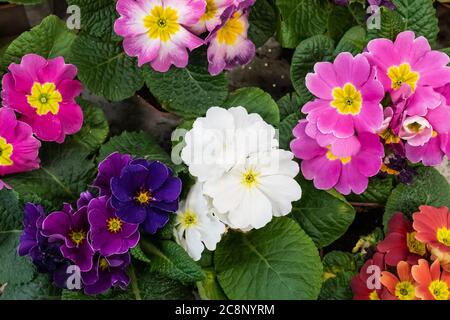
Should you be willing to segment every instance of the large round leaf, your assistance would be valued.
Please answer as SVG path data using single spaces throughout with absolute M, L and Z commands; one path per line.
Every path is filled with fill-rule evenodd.
M 258 88 L 242 88 L 237 90 L 230 94 L 230 95 L 223 105 L 228 108 L 240 106 L 245 107 L 249 113 L 257 113 L 267 122 L 275 126 L 278 126 L 280 121 L 280 116 L 279 109 L 277 104 L 272 98 L 269 94 Z
M 294 208 L 292 213 L 303 229 L 313 240 L 318 247 L 323 247 L 330 244 L 342 236 L 347 230 L 355 218 L 355 210 L 342 196 L 332 191 L 329 192 L 316 189 L 311 182 L 303 179 L 299 179 L 303 192 L 301 200 L 294 204 Z
M 215 266 L 219 282 L 225 293 L 231 299 L 316 299 L 320 291 L 322 280 L 322 266 L 318 252 L 312 241 L 300 227 L 293 220 L 284 217 L 275 219 L 263 229 L 255 230 L 248 233 L 232 232 L 225 236 L 218 246 L 214 258 Z

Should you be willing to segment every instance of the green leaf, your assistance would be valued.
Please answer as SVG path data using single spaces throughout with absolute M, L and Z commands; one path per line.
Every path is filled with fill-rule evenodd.
M 190 57 L 190 63 L 186 68 L 182 69 L 172 67 L 167 73 L 162 73 L 155 71 L 149 67 L 144 68 L 144 76 L 146 84 L 150 91 L 158 100 L 163 108 L 184 118 L 195 118 L 205 115 L 207 110 L 212 106 L 220 106 L 225 100 L 228 94 L 228 85 L 226 77 L 224 73 L 217 76 L 211 76 L 208 71 L 206 54 L 194 52 Z
M 310 181 L 307 181 L 302 178 L 297 178 L 302 188 L 302 199 L 294 204 L 292 214 L 305 232 L 312 238 L 314 242 L 319 248 L 329 245 L 342 236 L 347 230 L 355 218 L 355 210 L 342 196 L 332 191 L 324 191 L 316 189 Z
M 159 241 L 156 245 L 147 241 L 141 240 L 141 247 L 145 254 L 151 261 L 150 270 L 161 274 L 169 278 L 185 283 L 200 281 L 204 279 L 204 275 L 200 266 L 195 263 L 181 246 L 172 241 Z
M 353 296 L 353 293 L 350 285 L 352 277 L 354 276 L 354 273 L 347 271 L 345 271 L 340 273 L 333 278 L 329 279 L 324 282 L 320 293 L 319 300 L 352 300 Z
M 327 27 L 327 21 L 330 10 L 330 6 L 328 2 L 324 0 L 276 0 L 276 4 L 279 9 L 281 17 L 281 23 L 279 37 L 282 46 L 286 48 L 295 48 L 302 40 L 315 35 L 324 33 Z
M 74 42 L 70 50 L 69 61 L 78 67 L 78 76 L 88 90 L 97 95 L 100 95 L 109 100 L 116 101 L 121 101 L 134 95 L 136 91 L 142 87 L 144 82 L 141 69 L 137 67 L 136 60 L 126 55 L 122 48 L 118 43 L 110 42 L 105 42 L 93 37 L 85 35 L 80 35 Z
M 291 71 L 291 76 L 294 88 L 300 96 L 305 96 L 305 77 L 307 73 L 312 72 L 315 64 L 322 61 L 329 61 L 333 58 L 334 44 L 331 39 L 323 35 L 317 35 L 302 41 L 297 47 L 292 58 Z
M 333 6 L 333 7 L 328 18 L 327 29 L 328 29 L 327 33 L 330 38 L 337 42 L 344 34 L 348 29 L 352 27 L 355 23 L 353 16 L 349 10 L 347 6 Z
M 364 3 L 357 2 L 353 2 L 348 5 L 347 7 L 349 11 L 352 15 L 357 24 L 363 26 L 361 27 L 366 27 L 367 17 L 367 15 L 365 5 L 365 0 Z
M 76 135 L 69 137 L 66 143 L 74 143 L 85 149 L 89 153 L 97 151 L 107 138 L 109 134 L 109 126 L 103 111 L 97 106 L 89 102 L 82 99 L 77 100 L 83 111 L 84 117 L 83 127 L 81 129 Z
M 142 249 L 139 243 L 135 248 L 130 249 L 130 254 L 136 259 L 142 262 L 150 264 L 151 262 L 151 261 L 145 254 L 142 250 Z
M 389 221 L 395 212 L 402 212 L 410 218 L 413 213 L 418 211 L 420 205 L 429 205 L 437 207 L 444 206 L 450 207 L 450 186 L 446 179 L 435 169 L 431 167 L 421 167 L 416 170 L 418 174 L 414 176 L 414 181 L 411 185 L 399 184 L 393 191 L 387 201 L 383 221 L 386 230 Z
M 279 144 L 281 149 L 289 150 L 290 148 L 290 142 L 294 139 L 292 131 L 299 121 L 299 117 L 298 113 L 293 113 L 282 120 L 279 126 Z
M 352 194 L 346 197 L 348 200 L 354 202 L 362 202 L 384 204 L 387 202 L 389 196 L 394 188 L 394 180 L 392 176 L 389 176 L 385 178 L 375 177 L 370 179 L 368 187 L 364 193 L 360 195 Z
M 67 29 L 64 22 L 57 17 L 52 15 L 46 18 L 38 25 L 33 28 L 29 31 L 23 33 L 18 37 L 9 45 L 4 54 L 2 59 L 3 69 L 7 68 L 10 63 L 20 63 L 23 56 L 30 53 L 34 53 L 44 57 L 45 58 L 54 58 L 60 56 L 67 56 L 69 49 L 76 38 L 75 34 Z
M 274 32 L 276 29 L 277 19 L 276 10 L 270 2 L 266 0 L 258 0 L 251 9 L 249 19 L 250 26 L 249 27 L 248 35 L 250 39 L 255 45 L 258 48 L 264 45 L 271 36 L 273 36 Z
M 341 39 L 336 47 L 334 54 L 337 55 L 342 52 L 349 52 L 355 55 L 362 52 L 366 46 L 368 42 L 366 31 L 367 30 L 360 26 L 355 26 L 348 30 Z
M 231 93 L 227 100 L 223 104 L 224 107 L 229 108 L 234 107 L 241 106 L 247 109 L 248 113 L 258 113 L 266 122 L 275 126 L 278 126 L 280 121 L 280 117 L 278 105 L 276 103 L 269 94 L 258 88 L 242 88 Z
M 216 273 L 212 268 L 208 268 L 203 270 L 205 275 L 205 279 L 199 282 L 197 282 L 197 286 L 200 298 L 203 300 L 226 300 L 227 298 L 223 292 L 217 280 Z
M 62 145 L 46 144 L 41 150 L 40 154 L 41 162 L 41 168 L 35 171 L 8 176 L 2 179 L 7 183 L 13 187 L 16 192 L 22 197 L 35 195 L 46 201 L 50 202 L 55 208 L 60 208 L 63 202 L 72 202 L 78 199 L 80 193 L 86 189 L 87 185 L 91 183 L 94 177 L 95 166 L 93 162 L 86 159 L 87 154 L 86 150 L 78 147 L 70 147 Z
M 300 114 L 300 108 L 299 97 L 295 92 L 293 93 L 287 94 L 277 101 L 278 106 L 280 111 L 280 118 L 283 119 L 294 113 Z
M 219 244 L 214 256 L 215 267 L 219 282 L 225 293 L 230 299 L 255 300 L 288 299 L 316 299 L 319 295 L 322 279 L 322 266 L 318 252 L 312 241 L 300 227 L 292 220 L 285 217 L 275 219 L 263 229 L 255 230 L 247 233 L 235 232 L 228 233 Z
M 354 256 L 349 253 L 338 251 L 332 251 L 325 256 L 323 260 L 324 274 L 325 281 L 324 281 L 320 295 L 320 300 L 348 300 L 352 299 L 353 295 L 350 285 L 351 278 L 357 273 L 358 266 Z
M 82 16 L 81 23 L 81 30 L 93 36 L 107 40 L 121 41 L 121 38 L 116 35 L 113 28 L 115 20 L 118 18 L 118 14 L 116 10 L 116 0 L 98 0 L 94 1 L 90 0 L 68 0 L 68 5 L 75 5 L 79 7 Z
M 5 189 L 0 190 L 0 234 L 5 231 L 10 230 L 18 230 L 22 228 L 22 218 L 23 214 L 21 208 L 20 210 L 18 195 L 15 191 Z
M 180 282 L 175 281 L 156 273 L 150 272 L 146 266 L 134 264 L 128 268 L 128 271 L 131 281 L 127 290 L 123 291 L 119 289 L 113 289 L 103 294 L 95 296 L 88 296 L 79 291 L 75 291 L 63 290 L 61 298 L 63 300 L 189 300 L 193 299 L 192 293 L 190 288 L 181 284 Z
M 405 30 L 411 30 L 415 32 L 417 36 L 426 36 L 432 45 L 436 42 L 438 31 L 439 33 L 438 21 L 436 14 L 436 10 L 433 5 L 433 2 L 429 0 L 392 0 L 396 8 L 395 12 L 399 13 L 403 17 L 405 25 Z
M 5 285 L 3 292 L 0 296 L 0 300 L 33 300 L 56 299 L 57 291 L 50 282 L 47 276 L 37 274 L 34 267 L 29 259 L 24 257 L 19 257 L 17 252 L 18 242 L 20 231 L 14 230 L 2 230 L 0 233 L 0 286 Z
M 401 32 L 407 29 L 406 24 L 402 16 L 396 11 L 392 11 L 386 8 L 381 8 L 380 10 L 381 16 L 380 14 L 381 28 L 379 29 L 370 29 L 368 32 L 368 38 L 370 39 L 381 38 L 385 38 L 395 40 L 396 36 Z
M 131 155 L 135 157 L 145 158 L 149 160 L 160 161 L 167 165 L 171 165 L 171 160 L 168 154 L 155 142 L 151 136 L 143 132 L 123 132 L 121 135 L 112 137 L 109 141 L 102 146 L 98 158 L 99 163 L 112 153 L 117 152 Z

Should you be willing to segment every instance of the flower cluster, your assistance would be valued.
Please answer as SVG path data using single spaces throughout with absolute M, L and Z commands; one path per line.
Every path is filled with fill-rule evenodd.
M 44 141 L 51 141 L 63 144 L 66 136 L 77 133 L 81 128 L 83 121 L 83 114 L 79 105 L 75 102 L 75 98 L 81 93 L 82 89 L 80 82 L 74 79 L 77 73 L 76 67 L 65 63 L 63 57 L 47 60 L 35 54 L 28 54 L 23 57 L 20 64 L 10 64 L 8 73 L 3 77 L 1 94 L 3 107 L 0 108 L 0 176 L 8 174 L 30 171 L 39 168 L 38 152 L 41 145 L 37 138 Z M 16 117 L 16 111 L 20 116 L 20 122 Z
M 387 147 L 388 156 L 393 155 L 407 159 L 414 163 L 421 162 L 425 165 L 437 165 L 442 161 L 444 154 L 450 154 L 450 69 L 447 65 L 450 60 L 445 53 L 431 50 L 428 41 L 423 37 L 415 38 L 414 33 L 407 31 L 399 34 L 395 42 L 385 39 L 375 39 L 368 43 L 367 52 L 354 57 L 349 53 L 340 53 L 333 62 L 320 62 L 315 65 L 314 72 L 306 75 L 306 86 L 317 99 L 304 105 L 301 111 L 307 114 L 306 120 L 301 120 L 293 132 L 296 139 L 291 143 L 291 148 L 296 156 L 302 160 L 301 169 L 306 179 L 313 180 L 317 189 L 327 189 L 334 188 L 343 194 L 355 193 L 359 194 L 365 191 L 368 185 L 368 179 L 381 171 L 389 173 L 394 170 L 383 162 L 385 151 L 380 136 Z M 405 170 L 401 179 L 408 182 L 411 178 L 411 171 Z M 392 101 L 384 109 L 381 101 Z M 390 99 L 384 99 L 387 93 Z
M 159 72 L 167 72 L 172 65 L 182 69 L 187 66 L 189 58 L 189 52 L 205 44 L 208 45 L 208 52 L 209 70 L 212 75 L 216 75 L 237 65 L 247 63 L 255 56 L 255 47 L 248 37 L 248 17 L 250 8 L 256 0 L 119 0 L 116 8 L 121 17 L 115 22 L 114 31 L 124 39 L 123 46 L 127 55 L 138 58 L 138 65 L 150 64 L 153 69 Z M 204 39 L 199 36 L 204 34 L 208 35 Z
M 248 230 L 261 228 L 271 221 L 273 216 L 283 216 L 291 212 L 293 202 L 301 198 L 301 188 L 294 178 L 300 171 L 292 153 L 278 148 L 278 141 L 275 137 L 275 129 L 264 121 L 258 114 L 248 114 L 244 107 L 235 107 L 228 109 L 213 107 L 207 111 L 206 117 L 197 119 L 185 137 L 186 144 L 181 153 L 181 159 L 189 166 L 189 171 L 196 179 L 196 184 L 181 211 L 179 211 L 177 237 L 194 258 L 198 258 L 203 248 L 202 241 L 209 250 L 220 240 L 220 234 L 224 232 L 224 224 L 234 229 Z
M 45 215 L 41 206 L 29 204 L 25 207 L 24 231 L 21 237 L 19 255 L 29 255 L 39 271 L 48 273 L 59 287 L 66 287 L 67 267 L 73 265 L 80 269 L 84 293 L 92 295 L 102 293 L 114 286 L 126 289 L 130 280 L 125 270 L 130 263 L 129 250 L 137 245 L 140 238 L 140 230 L 153 234 L 168 222 L 170 213 L 178 210 L 178 199 L 181 192 L 181 180 L 173 176 L 172 171 L 165 165 L 157 161 L 149 161 L 142 159 L 133 159 L 128 155 L 113 153 L 99 165 L 99 173 L 93 184 L 100 191 L 97 198 L 89 192 L 82 193 L 75 209 L 69 204 L 65 204 L 62 210 Z
M 429 206 L 421 206 L 419 212 L 413 214 L 413 224 L 401 213 L 396 213 L 389 222 L 387 236 L 377 246 L 377 251 L 372 258 L 367 261 L 358 275 L 353 278 L 351 283 L 355 299 L 366 300 L 450 300 L 450 213 L 447 207 L 436 208 Z M 378 288 L 373 281 L 374 267 L 381 271 Z

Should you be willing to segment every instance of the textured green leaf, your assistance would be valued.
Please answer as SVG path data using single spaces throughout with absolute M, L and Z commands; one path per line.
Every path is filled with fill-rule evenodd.
M 78 76 L 88 90 L 97 95 L 100 95 L 109 100 L 116 101 L 120 101 L 132 96 L 142 87 L 144 82 L 141 69 L 137 67 L 136 60 L 126 55 L 119 43 L 101 41 L 100 39 L 85 35 L 80 35 L 74 42 L 70 50 L 69 61 L 78 67 Z
M 12 230 L 17 230 L 22 228 L 22 210 L 20 209 L 18 195 L 15 191 L 11 190 L 3 189 L 0 192 L 0 234 L 5 231 Z
M 231 299 L 317 299 L 320 290 L 322 274 L 322 266 L 317 249 L 312 241 L 300 227 L 292 220 L 285 217 L 275 219 L 263 229 L 255 230 L 247 233 L 235 232 L 228 233 L 219 244 L 214 256 L 215 267 L 219 282 L 226 295 Z
M 347 197 L 348 200 L 355 202 L 364 202 L 384 204 L 386 203 L 391 193 L 394 188 L 394 180 L 392 176 L 389 176 L 385 178 L 381 178 L 375 177 L 370 179 L 369 184 L 367 190 L 363 194 L 359 195 L 352 194 Z
M 292 131 L 299 121 L 299 117 L 298 113 L 293 113 L 282 120 L 279 126 L 279 142 L 280 148 L 288 150 L 290 149 L 290 142 L 294 139 Z
M 385 38 L 395 40 L 396 36 L 401 32 L 407 29 L 405 21 L 401 15 L 396 11 L 392 11 L 386 8 L 380 8 L 381 15 L 380 16 L 381 28 L 379 29 L 374 28 L 368 31 L 368 38 L 370 39 L 381 38 Z
M 263 46 L 271 36 L 273 36 L 276 29 L 277 19 L 276 10 L 270 2 L 266 0 L 258 0 L 255 4 L 251 9 L 249 19 L 250 24 L 249 28 L 248 35 L 257 48 Z
M 347 230 L 355 218 L 355 210 L 343 197 L 332 191 L 329 192 L 316 189 L 310 181 L 307 181 L 302 178 L 298 178 L 303 192 L 301 200 L 295 203 L 292 213 L 294 217 L 298 222 L 302 228 L 313 240 L 318 247 L 323 247 L 330 244 L 342 236 Z
M 357 273 L 358 266 L 355 259 L 354 255 L 345 252 L 337 251 L 332 251 L 325 256 L 323 260 L 324 274 L 325 281 L 324 281 L 320 295 L 320 300 L 347 300 L 352 299 L 353 295 L 350 285 L 351 278 Z
M 118 14 L 116 10 L 116 0 L 68 0 L 68 5 L 75 5 L 80 8 L 81 16 L 81 30 L 95 37 L 120 41 L 120 38 L 115 34 L 113 26 L 115 21 L 118 17 Z
M 211 76 L 208 71 L 206 54 L 195 52 L 190 55 L 190 63 L 186 68 L 182 69 L 172 67 L 167 73 L 162 73 L 155 71 L 149 67 L 144 68 L 144 75 L 146 84 L 150 91 L 158 100 L 163 108 L 184 118 L 194 118 L 205 115 L 207 110 L 213 106 L 220 106 L 225 100 L 228 94 L 228 84 L 224 73 L 217 76 Z
M 156 272 L 174 280 L 186 283 L 200 281 L 205 278 L 200 266 L 195 263 L 181 246 L 172 241 L 159 241 L 156 245 L 147 241 L 141 240 L 141 247 L 147 257 L 151 260 L 150 269 L 152 272 Z
M 446 179 L 435 169 L 431 167 L 421 167 L 416 170 L 418 174 L 414 176 L 414 181 L 411 185 L 399 184 L 393 191 L 387 201 L 383 221 L 386 230 L 388 222 L 395 212 L 399 211 L 411 218 L 412 213 L 417 212 L 420 205 L 429 205 L 438 207 L 442 206 L 446 206 L 450 208 L 450 186 Z
M 333 6 L 333 7 L 328 18 L 327 27 L 327 33 L 330 38 L 337 42 L 344 34 L 348 29 L 352 27 L 355 23 L 352 13 L 349 10 L 347 6 Z
M 269 94 L 258 88 L 242 88 L 231 93 L 227 100 L 223 104 L 223 106 L 229 108 L 234 107 L 241 106 L 247 109 L 248 113 L 257 113 L 267 122 L 275 126 L 278 126 L 280 119 L 279 109 L 276 103 Z
M 16 192 L 22 197 L 35 195 L 46 201 L 50 202 L 55 208 L 60 208 L 63 202 L 72 202 L 78 199 L 80 193 L 86 189 L 87 185 L 91 183 L 94 177 L 94 163 L 86 159 L 87 153 L 85 149 L 79 147 L 50 144 L 46 144 L 41 150 L 40 154 L 41 162 L 41 168 L 35 171 L 8 176 L 2 179 L 7 183 L 13 187 Z
M 78 145 L 85 149 L 90 153 L 97 151 L 107 138 L 109 133 L 109 126 L 103 111 L 97 106 L 89 102 L 82 99 L 78 99 L 77 101 L 83 110 L 84 117 L 84 121 L 82 129 L 75 135 L 68 138 L 66 143 L 73 143 Z
M 227 298 L 223 292 L 219 284 L 214 270 L 210 268 L 202 270 L 205 275 L 205 279 L 197 283 L 197 287 L 199 292 L 199 295 L 202 300 L 226 300 Z
M 315 35 L 324 33 L 327 27 L 327 21 L 330 10 L 330 6 L 328 2 L 324 0 L 275 0 L 281 15 L 281 23 L 279 37 L 282 46 L 288 48 L 295 48 L 300 42 L 302 40 Z
M 348 30 L 341 39 L 336 47 L 335 51 L 335 55 L 336 55 L 342 52 L 349 52 L 355 55 L 362 52 L 366 46 L 368 42 L 366 31 L 367 30 L 360 26 L 355 26 Z
M 130 249 L 130 254 L 136 259 L 142 262 L 150 264 L 151 262 L 151 261 L 142 250 L 142 249 L 139 243 L 135 248 Z
M 54 58 L 58 56 L 67 56 L 70 47 L 76 38 L 75 34 L 67 29 L 64 22 L 57 17 L 52 15 L 47 17 L 38 25 L 27 32 L 23 33 L 18 37 L 9 45 L 4 54 L 2 59 L 3 69 L 6 69 L 10 63 L 20 63 L 23 56 L 29 53 L 34 53 L 42 56 L 46 58 Z
M 292 60 L 291 69 L 291 76 L 294 87 L 299 95 L 300 96 L 305 96 L 305 77 L 308 73 L 313 71 L 314 65 L 318 62 L 331 60 L 333 58 L 334 44 L 331 39 L 323 35 L 317 35 L 302 41 L 295 50 Z
M 436 10 L 433 5 L 433 2 L 429 0 L 392 0 L 396 7 L 395 12 L 399 13 L 403 17 L 405 25 L 405 30 L 411 30 L 415 32 L 417 36 L 425 36 L 433 45 L 436 41 L 437 35 L 439 31 L 438 22 L 436 15 Z
M 155 142 L 151 136 L 143 132 L 125 132 L 120 135 L 113 137 L 101 147 L 98 159 L 99 162 L 103 160 L 112 153 L 117 152 L 128 154 L 137 157 L 145 158 L 149 160 L 160 161 L 168 165 L 171 165 L 171 160 L 167 153 Z
M 150 272 L 146 266 L 134 264 L 128 268 L 128 271 L 131 281 L 129 286 L 126 291 L 118 289 L 113 289 L 103 294 L 95 296 L 88 296 L 78 291 L 63 290 L 61 298 L 63 300 L 186 300 L 194 299 L 190 288 L 178 282 L 156 273 Z
M 299 96 L 295 93 L 289 93 L 291 94 L 287 94 L 277 101 L 278 106 L 280 111 L 280 118 L 283 119 L 290 115 L 294 113 L 300 113 L 300 109 Z
M 32 300 L 57 299 L 57 289 L 54 289 L 47 276 L 37 274 L 34 267 L 29 259 L 24 257 L 19 257 L 17 253 L 18 242 L 20 231 L 14 230 L 7 231 L 3 230 L 0 233 L 0 286 L 5 285 L 3 292 L 0 296 L 0 300 Z

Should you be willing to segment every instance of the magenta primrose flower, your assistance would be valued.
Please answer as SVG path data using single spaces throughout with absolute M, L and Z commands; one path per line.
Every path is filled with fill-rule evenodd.
M 13 110 L 4 107 L 0 109 L 0 177 L 8 174 L 31 171 L 39 168 L 40 162 L 38 155 L 41 144 L 38 140 L 33 137 L 32 130 L 30 126 L 22 121 L 18 121 Z M 9 186 L 0 180 L 0 191 L 3 187 L 7 187 Z
M 114 28 L 115 32 L 124 39 L 123 44 L 126 54 L 133 57 L 137 57 L 139 67 L 149 62 L 154 70 L 161 72 L 167 72 L 172 64 L 180 68 L 186 67 L 188 63 L 188 52 L 202 45 L 204 41 L 189 31 L 189 27 L 196 25 L 205 13 L 206 5 L 205 0 L 118 0 L 116 8 L 121 17 L 115 23 Z
M 376 133 L 383 123 L 383 110 L 380 103 L 384 96 L 384 91 L 380 82 L 375 79 L 376 73 L 367 60 L 362 54 L 354 57 L 349 53 L 340 53 L 333 63 L 327 62 L 317 63 L 314 68 L 315 73 L 309 73 L 306 77 L 306 87 L 318 98 L 304 105 L 302 112 L 308 114 L 307 118 L 309 125 L 316 125 L 318 130 L 324 134 L 331 134 L 338 138 L 349 138 L 357 132 L 367 132 Z
M 15 110 L 22 115 L 21 120 L 31 126 L 37 138 L 46 141 L 52 141 L 63 144 L 66 135 L 76 134 L 81 128 L 83 123 L 83 113 L 79 105 L 75 102 L 75 98 L 82 92 L 82 84 L 74 79 L 77 73 L 77 69 L 74 65 L 66 64 L 63 57 L 47 60 L 37 54 L 28 54 L 23 57 L 20 64 L 10 64 L 8 73 L 3 77 L 3 88 L 1 94 L 4 106 Z
M 239 65 L 246 64 L 252 60 L 255 55 L 256 50 L 255 46 L 248 38 L 248 30 L 249 26 L 248 15 L 248 10 L 238 10 L 233 6 L 227 9 L 222 16 L 222 24 L 216 27 L 205 40 L 209 45 L 207 53 L 208 57 L 210 74 L 214 75 L 218 75 L 224 70 L 229 70 Z
M 376 39 L 369 42 L 365 55 L 369 60 L 372 65 L 376 66 L 377 70 L 377 77 L 383 85 L 386 91 L 391 93 L 395 98 L 401 89 L 407 87 L 412 93 L 421 95 L 421 100 L 425 101 L 431 99 L 436 100 L 436 93 L 430 89 L 442 87 L 449 82 L 450 74 L 450 67 L 447 66 L 450 61 L 449 57 L 443 52 L 432 50 L 427 39 L 423 36 L 415 38 L 414 32 L 406 31 L 399 34 L 394 42 L 388 39 Z
M 384 154 L 384 148 L 380 141 L 378 135 L 366 132 L 344 139 L 339 139 L 328 136 L 330 144 L 323 146 L 319 145 L 317 141 L 306 134 L 306 120 L 301 120 L 293 132 L 296 139 L 291 142 L 291 149 L 298 158 L 302 160 L 301 167 L 302 172 L 305 178 L 309 180 L 314 180 L 315 187 L 319 189 L 326 190 L 333 188 L 343 194 L 350 194 L 352 191 L 357 194 L 361 194 L 368 187 L 368 178 L 376 175 L 379 171 L 381 167 Z
M 235 0 L 206 0 L 206 9 L 204 14 L 196 24 L 189 29 L 193 30 L 198 36 L 207 31 L 211 32 L 219 25 L 221 25 L 222 21 L 222 15 L 227 8 L 234 5 L 233 2 Z

